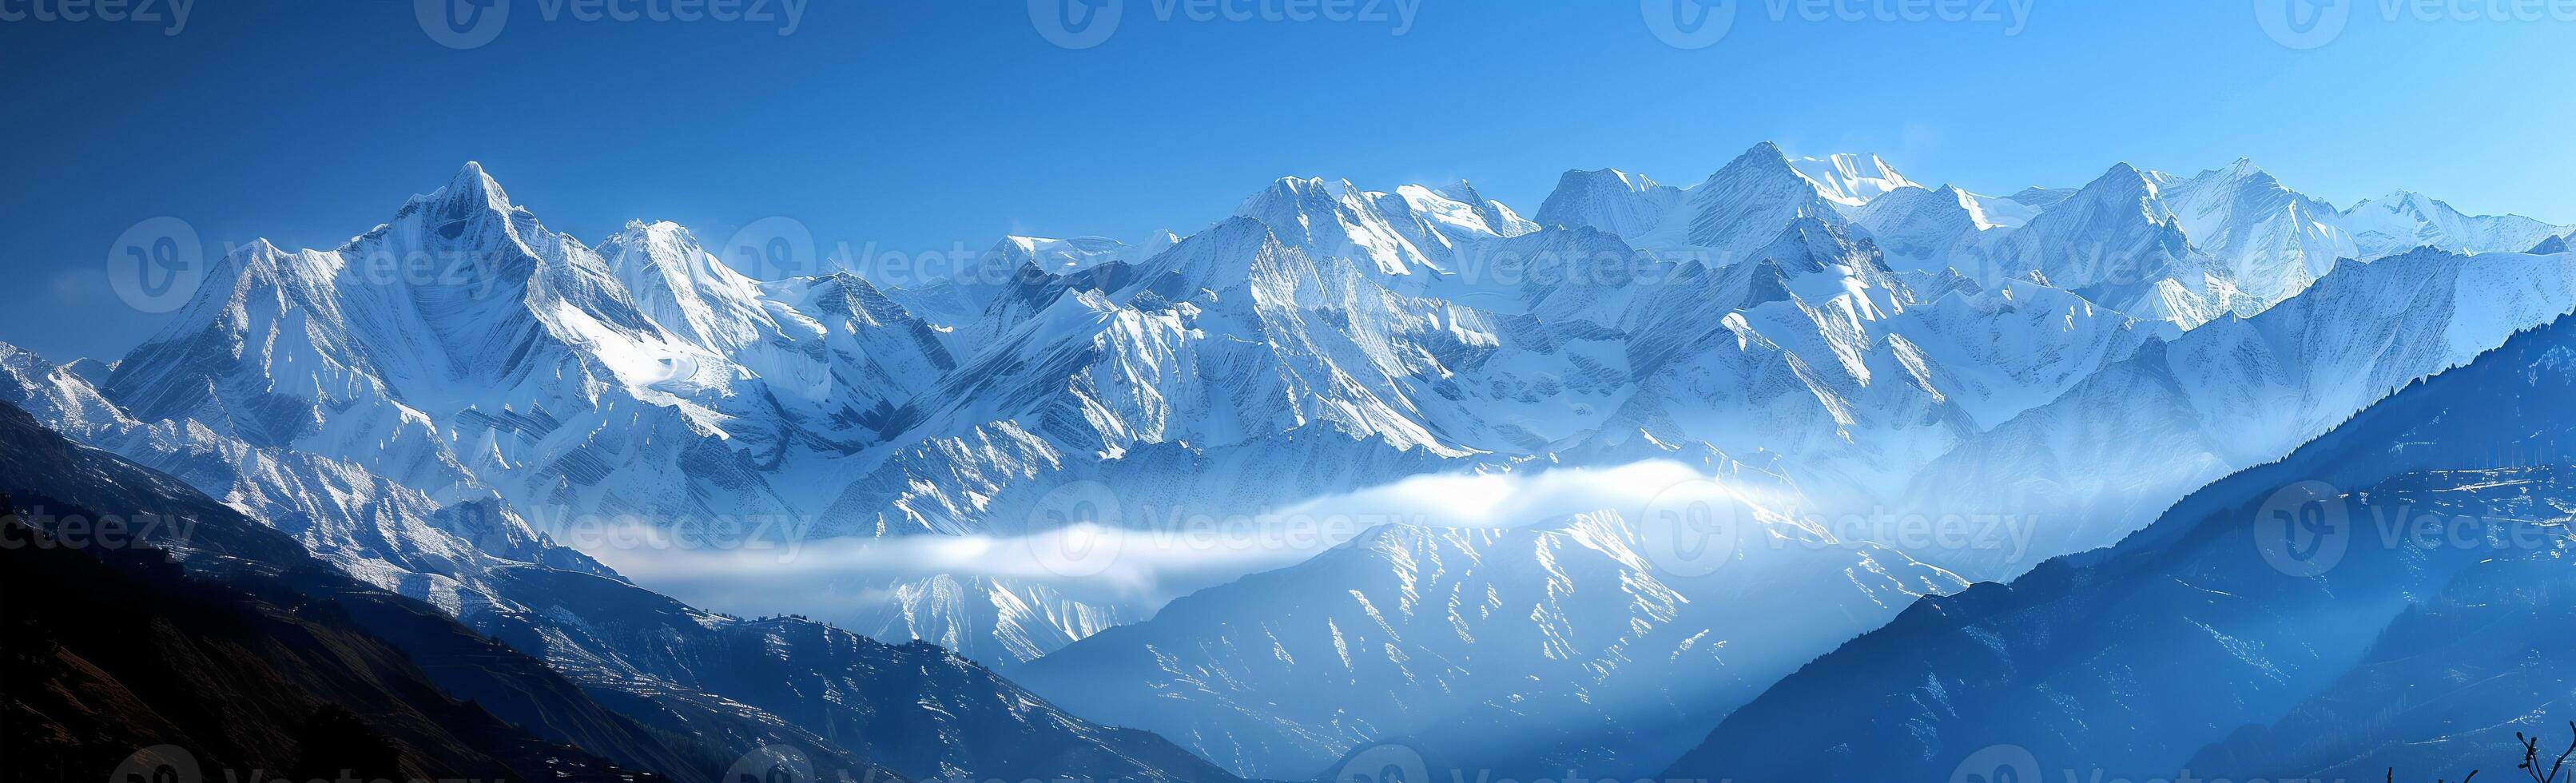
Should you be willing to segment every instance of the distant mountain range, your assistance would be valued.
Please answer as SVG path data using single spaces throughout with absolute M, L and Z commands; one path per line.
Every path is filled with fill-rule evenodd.
M 2084 186 L 1990 196 L 1917 184 L 1874 155 L 1794 158 L 1764 143 L 1688 189 L 1617 170 L 1570 172 L 1530 218 L 1461 184 L 1376 191 L 1326 179 L 1279 179 L 1205 231 L 1139 241 L 1005 237 L 980 259 L 993 273 L 887 289 L 852 273 L 760 281 L 726 265 L 677 224 L 635 222 L 593 246 L 548 229 L 476 164 L 337 249 L 291 251 L 259 241 L 223 258 L 166 330 L 118 361 L 58 364 L 0 344 L 0 398 L 61 435 L 172 478 L 271 528 L 387 600 L 415 601 L 577 685 L 582 698 L 649 734 L 702 737 L 678 759 L 540 734 L 622 765 L 688 779 L 700 759 L 791 743 L 821 762 L 914 776 L 1310 779 L 1366 743 L 1400 736 L 1443 757 L 1528 778 L 1569 768 L 1648 775 L 1709 736 L 1679 769 L 1758 779 L 1795 769 L 1710 760 L 1784 739 L 1742 728 L 1812 680 L 1799 667 L 1896 617 L 1882 637 L 2047 560 L 2120 541 L 2208 482 L 2282 458 L 2418 378 L 2444 372 L 2576 307 L 2575 228 L 2468 214 L 2412 193 L 2336 209 L 2243 162 L 2187 177 L 2118 166 Z M 1678 573 L 1652 556 L 1659 520 L 1610 510 L 1497 529 L 1409 523 L 1370 531 L 1317 557 L 1160 605 L 992 573 L 848 575 L 846 595 L 777 594 L 778 613 L 835 606 L 834 615 L 743 620 L 672 601 L 557 540 L 551 521 L 588 520 L 669 532 L 712 520 L 771 522 L 829 540 L 971 535 L 978 546 L 1088 521 L 1141 528 L 1171 508 L 1253 513 L 1431 474 L 1527 475 L 1646 462 L 1675 463 L 1736 488 L 1747 546 L 1714 573 Z M 2007 525 L 2018 546 L 1928 545 L 1838 520 L 1912 518 Z M 2466 587 L 2417 622 L 2463 624 L 2485 594 Z M 2226 738 L 2180 734 L 2134 759 L 2160 764 Z M 1113 519 L 1066 506 L 1067 487 L 1115 499 Z M 2267 749 L 2228 746 L 2209 757 L 2253 764 Z M 2213 729 L 2283 719 L 2257 709 Z

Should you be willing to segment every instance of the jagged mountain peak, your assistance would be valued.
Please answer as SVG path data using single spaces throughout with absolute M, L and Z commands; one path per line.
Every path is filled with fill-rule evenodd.
M 1932 211 L 1948 212 L 1954 209 L 1964 211 L 1977 218 L 1981 227 L 1994 225 L 1983 220 L 1981 197 L 1952 185 L 1945 184 L 1934 189 L 1912 184 L 1891 190 L 1855 213 L 1856 221 L 1866 226 L 1887 221 L 1893 216 Z
M 552 276 L 546 282 L 577 290 L 593 287 L 594 279 L 605 274 L 581 243 L 548 230 L 529 209 L 513 204 L 505 190 L 479 163 L 468 162 L 448 183 L 427 194 L 411 196 L 398 208 L 392 218 L 334 249 L 345 257 L 376 267 L 378 276 L 405 285 L 442 285 L 470 276 L 478 286 L 495 281 L 515 286 L 534 276 Z M 446 265 L 445 275 L 417 268 L 424 263 Z M 411 269 L 397 274 L 383 266 L 407 266 Z M 468 255 L 485 257 L 469 264 Z
M 987 252 L 1001 265 L 1013 268 L 1031 267 L 1055 274 L 1068 274 L 1114 261 L 1141 262 L 1150 252 L 1159 251 L 1162 247 L 1138 248 L 1109 237 L 1083 236 L 1055 238 L 1007 234 Z
M 1663 186 L 1650 177 L 1613 168 L 1604 168 L 1593 170 L 1568 170 L 1561 175 L 1558 187 L 1559 192 L 1577 188 L 1607 187 L 1634 193 L 1643 193 Z
M 1239 220 L 1252 221 L 1276 243 L 1308 250 L 1310 257 L 1358 259 L 1382 274 L 1400 275 L 1431 266 L 1416 238 L 1398 231 L 1378 205 L 1389 200 L 1405 203 L 1386 194 L 1361 191 L 1346 180 L 1286 177 L 1246 199 L 1232 218 L 1158 256 L 1157 265 L 1168 271 L 1191 268 L 1184 277 L 1218 290 L 1227 286 L 1208 274 L 1230 269 L 1224 276 L 1241 276 L 1247 260 L 1265 257 Z M 1214 234 L 1215 242 L 1195 241 Z M 1182 257 L 1171 256 L 1195 249 Z
M 194 298 L 152 338 L 154 342 L 177 339 L 208 328 L 233 317 L 234 312 L 245 305 L 248 297 L 260 296 L 265 289 L 298 296 L 318 296 L 331 285 L 331 279 L 346 265 L 331 253 L 286 250 L 264 238 L 256 238 L 211 262 Z
M 1774 142 L 1764 141 L 1756 144 L 1734 158 L 1708 180 L 1713 181 L 1726 177 L 1731 173 L 1735 176 L 1760 175 L 1805 177 L 1792 164 L 1791 158 Z
M 1318 177 L 1281 177 L 1244 199 L 1233 216 L 1251 218 L 1269 223 L 1298 222 L 1318 216 L 1336 215 L 1345 210 L 1358 210 L 1358 190 L 1346 180 L 1328 180 Z
M 2433 199 L 2419 192 L 2407 190 L 2399 190 L 2382 197 L 2365 199 L 2344 210 L 2348 213 L 2357 212 L 2366 207 L 2377 207 L 2388 210 L 2412 210 L 2421 211 L 2438 208 L 2447 209 L 2448 205 L 2438 199 Z
M 1771 241 L 1790 221 L 1804 216 L 1840 221 L 1842 205 L 1827 197 L 1828 187 L 1797 170 L 1776 145 L 1764 141 L 1729 163 L 1690 192 L 1687 245 L 1718 252 L 1720 264 L 1731 262 L 1737 255 Z
M 478 161 L 467 161 L 447 183 L 429 193 L 413 195 L 397 212 L 396 221 L 424 208 L 434 208 L 433 213 L 453 218 L 462 217 L 476 210 L 507 214 L 518 211 L 501 185 Z
M 1406 186 L 1393 193 L 1361 190 L 1346 180 L 1286 178 L 1244 202 L 1236 216 L 1261 222 L 1284 244 L 1304 251 L 1311 260 L 1352 260 L 1379 277 L 1407 278 L 1427 272 L 1436 275 L 1461 243 L 1524 234 L 1537 228 L 1495 202 L 1463 203 L 1418 186 Z
M 1484 200 L 1472 183 L 1468 179 L 1462 178 L 1452 182 L 1437 186 L 1420 186 L 1437 195 L 1466 203 L 1478 203 Z
M 2172 321 L 2188 329 L 2241 307 L 2251 311 L 2266 303 L 2240 296 L 2226 263 L 2197 251 L 2164 196 L 2165 188 L 2154 174 L 2121 162 L 2072 195 L 2001 238 L 1993 253 L 1973 257 L 1981 264 L 1974 275 L 1988 284 L 2007 279 L 2033 279 L 2072 290 L 2106 307 L 2134 316 Z
M 2342 214 L 2350 219 L 2375 214 L 2401 217 L 2424 223 L 2440 225 L 2455 223 L 2470 218 L 2467 214 L 2445 201 L 2412 190 L 2401 190 L 2379 198 L 2365 199 L 2344 210 Z
M 2170 209 L 2160 200 L 2166 188 L 2153 173 L 2124 162 L 2115 165 L 2054 208 L 2049 213 L 2076 214 L 2079 202 L 2092 208 L 2127 208 L 2133 205 L 2150 221 L 2164 223 L 2170 221 Z
M 629 219 L 615 236 L 633 236 L 642 237 L 675 236 L 685 238 L 690 244 L 697 244 L 693 232 L 676 222 L 664 220 Z
M 1935 191 L 1912 185 L 1893 189 L 1853 213 L 1853 223 L 1867 231 L 1880 245 L 1893 268 L 1944 276 L 1954 268 L 1972 268 L 1980 248 L 1999 229 L 2017 227 L 2028 222 L 2038 210 L 2010 200 L 1984 197 L 1947 184 Z
M 2246 158 L 2228 166 L 2204 171 L 2190 178 L 2163 183 L 2158 198 L 2167 205 L 2194 247 L 2219 261 L 2247 297 L 2249 311 L 2287 299 L 2325 273 L 2336 259 L 2360 254 L 2349 234 L 2337 225 L 2338 210 L 2328 203 L 2293 190 Z
M 2157 178 L 2146 170 L 2140 169 L 2127 162 L 2120 162 L 2112 165 L 2102 174 L 2079 191 L 2107 185 L 2113 185 L 2125 188 L 2132 185 L 2152 193 L 2156 187 Z
M 1843 153 L 1818 158 L 1804 157 L 1788 160 L 1790 167 L 1815 185 L 1827 199 L 1848 207 L 1859 207 L 1893 190 L 1921 186 L 1909 180 L 1876 155 Z
M 1597 170 L 1570 170 L 1562 174 L 1556 188 L 1549 194 L 1534 217 L 1538 224 L 1546 226 L 1591 226 L 1631 240 L 1656 232 L 1684 199 L 1682 189 L 1660 184 L 1645 176 L 1607 168 Z
M 1848 207 L 1859 207 L 1887 192 L 1904 187 L 1918 187 L 1875 154 L 1834 153 L 1821 157 L 1791 157 L 1774 142 L 1765 141 L 1755 145 L 1734 159 L 1708 181 L 1793 177 L 1806 182 L 1828 201 Z
M 712 274 L 713 270 L 698 269 L 700 259 L 715 261 L 690 230 L 674 222 L 630 220 L 616 233 L 603 240 L 594 251 L 613 269 L 623 271 L 632 264 L 676 264 L 692 275 Z
M 1776 143 L 1762 142 L 1753 146 L 1688 190 L 1661 185 L 1649 178 L 1616 169 L 1566 171 L 1536 217 L 1540 225 L 1572 226 L 1586 225 L 1611 232 L 1633 246 L 1685 263 L 1717 268 L 1739 261 L 1775 238 L 1795 219 L 1811 217 L 1828 222 L 1846 222 L 1886 194 L 1920 187 L 1875 155 L 1839 154 L 1816 158 L 1790 158 Z
M 274 274 L 279 267 L 282 259 L 295 255 L 263 237 L 254 239 L 215 260 L 208 269 L 208 283 L 217 283 L 231 279 L 246 271 L 256 274 Z M 207 298 L 201 286 L 200 303 Z
M 1314 199 L 1336 200 L 1352 194 L 1358 189 L 1345 179 L 1330 180 L 1320 177 L 1301 177 L 1291 175 L 1275 179 L 1267 186 L 1246 198 L 1235 214 L 1246 216 L 1255 216 L 1268 211 L 1281 202 L 1293 203 Z
M 619 279 L 632 302 L 663 329 L 714 352 L 730 351 L 758 339 L 775 328 L 761 301 L 761 285 L 707 252 L 687 229 L 675 223 L 631 221 L 624 229 L 602 242 L 595 252 Z
M 1149 261 L 1142 275 L 1123 296 L 1150 290 L 1167 299 L 1178 301 L 1191 298 L 1204 289 L 1222 289 L 1238 282 L 1248 270 L 1243 260 L 1274 255 L 1284 247 L 1271 222 L 1239 215 L 1224 219 L 1208 229 L 1185 238 Z
M 2224 167 L 2202 171 L 2189 179 L 2202 182 L 2232 182 L 2243 188 L 2258 188 L 2288 190 L 2274 175 L 2262 168 L 2250 158 L 2240 158 Z
M 2339 222 L 2350 232 L 2364 257 L 2387 255 L 2422 245 L 2467 252 L 2509 252 L 2534 246 L 2549 236 L 2567 233 L 2569 229 L 2518 215 L 2470 215 L 2445 202 L 2412 191 L 2401 191 L 2382 198 L 2362 201 L 2340 213 Z
M 1460 180 L 1451 184 L 1435 188 L 1421 185 L 1400 186 L 1394 194 L 1401 202 L 1399 214 L 1395 204 L 1385 205 L 1391 219 L 1410 219 L 1424 221 L 1432 230 L 1449 236 L 1451 242 L 1472 242 L 1485 237 L 1514 237 L 1538 231 L 1539 225 L 1524 219 L 1502 202 L 1485 198 L 1468 181 Z
M 1047 584 L 982 575 L 959 576 L 942 574 L 893 586 L 892 600 L 873 615 L 860 618 L 855 627 L 873 638 L 892 640 L 911 639 L 931 641 L 966 658 L 997 665 L 1025 663 L 1107 628 L 1136 620 L 1113 607 L 1090 604 L 1068 597 Z
M 505 208 L 511 203 L 506 193 L 497 181 L 479 161 L 469 160 L 463 164 L 443 190 L 451 196 L 470 193 L 488 198 L 494 203 Z

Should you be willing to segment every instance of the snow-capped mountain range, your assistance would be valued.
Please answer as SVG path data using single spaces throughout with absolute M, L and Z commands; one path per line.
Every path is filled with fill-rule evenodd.
M 1189 502 L 1272 504 L 1406 473 L 1619 451 L 1643 435 L 1662 448 L 1784 460 L 1783 472 L 1899 477 L 1965 438 L 2041 402 L 2160 331 L 2270 307 L 2345 258 L 2399 235 L 2467 252 L 2523 251 L 2550 232 L 2506 218 L 2469 218 L 2417 197 L 2335 213 L 2243 163 L 2186 180 L 2124 167 L 2071 194 L 2000 199 L 1920 188 L 1873 156 L 1794 160 L 1763 144 L 1688 191 L 1615 172 L 1570 175 L 1533 223 L 1462 185 L 1375 192 L 1325 180 L 1283 180 L 1244 202 L 1237 217 L 1159 250 L 1099 240 L 1004 239 L 994 255 L 1023 267 L 1001 286 L 944 292 L 975 312 L 927 318 L 855 275 L 753 281 L 715 259 L 678 225 L 636 223 L 592 248 L 548 230 L 475 165 L 340 249 L 291 252 L 258 242 L 222 260 L 188 310 L 106 376 L 101 391 L 144 421 L 194 421 L 234 439 L 347 461 L 445 502 L 489 492 L 518 507 L 662 520 L 769 515 L 820 518 L 825 530 L 854 536 L 1020 529 L 1029 496 L 1072 479 L 1138 487 L 1134 474 L 1194 462 Z M 1299 462 L 1351 468 L 1235 475 L 1242 465 L 1279 465 L 1283 443 Z M 436 274 L 385 274 L 384 259 L 425 259 Z M 2055 248 L 2107 248 L 2104 258 L 2070 259 Z M 1877 237 L 1917 250 L 1900 266 Z
M 1766 684 L 1923 596 L 2119 538 L 2201 483 L 2281 455 L 2413 379 L 2448 368 L 2576 305 L 2566 229 L 2402 195 L 2338 210 L 2243 162 L 2184 178 L 2119 164 L 2084 186 L 1992 196 L 1917 184 L 1874 155 L 1793 158 L 1763 143 L 1688 189 L 1617 170 L 1569 172 L 1530 219 L 1462 183 L 1379 191 L 1312 177 L 1276 180 L 1205 231 L 1143 240 L 1002 238 L 986 256 L 1010 273 L 885 290 L 854 273 L 758 280 L 720 262 L 683 226 L 637 221 L 592 246 L 547 228 L 476 164 L 338 248 L 294 251 L 258 242 L 224 258 L 166 330 L 116 363 L 56 364 L 0 346 L 7 398 L 62 433 L 170 473 L 275 525 L 365 582 L 432 604 L 604 690 L 670 700 L 673 725 L 759 737 L 787 715 L 831 716 L 839 706 L 741 679 L 718 682 L 694 662 L 752 646 L 843 656 L 858 637 L 821 626 L 771 629 L 669 603 L 549 535 L 565 523 L 671 530 L 723 519 L 821 537 L 1018 536 L 1081 520 L 1062 489 L 1106 492 L 1137 526 L 1139 509 L 1253 511 L 1433 473 L 1515 474 L 1661 459 L 1761 488 L 1782 534 L 1830 544 L 1770 567 L 1774 584 L 1674 578 L 1634 555 L 1635 524 L 1613 513 L 1518 530 L 1387 529 L 1310 562 L 1158 607 L 1070 597 L 1053 586 L 975 574 L 856 586 L 884 603 L 832 619 L 866 632 L 933 640 L 1020 675 L 1085 716 L 1147 726 L 1238 774 L 1297 778 L 1389 732 L 1432 737 L 1450 720 L 1529 738 L 1494 767 L 1591 758 L 1646 772 L 1688 743 L 1670 736 L 1603 751 L 1592 733 L 1649 723 L 1705 729 Z M 1815 519 L 1889 512 L 2013 514 L 2039 520 L 2036 551 L 1907 551 L 1894 542 L 1820 532 Z M 1169 778 L 1180 763 L 1148 744 L 1015 695 L 977 717 Z M 898 769 L 1047 771 L 955 742 Z M 1787 629 L 1736 616 L 1750 594 L 1834 619 Z M 595 621 L 639 610 L 677 646 L 601 633 Z M 911 703 L 953 715 L 972 712 L 946 692 Z M 978 694 L 1016 688 L 968 664 Z M 1561 703 L 1522 684 L 1580 683 Z M 1747 652 L 1704 672 L 1716 643 Z M 1336 711 L 1383 701 L 1381 714 L 1357 720 Z

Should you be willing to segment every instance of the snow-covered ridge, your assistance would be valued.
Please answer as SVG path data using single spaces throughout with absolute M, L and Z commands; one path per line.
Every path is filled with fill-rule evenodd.
M 1877 155 L 1835 154 L 1823 158 L 1801 157 L 1790 160 L 1791 168 L 1811 182 L 1831 201 L 1849 207 L 1860 207 L 1881 196 L 1898 189 L 1921 186 L 1905 178 Z
M 1771 144 L 1758 145 L 1698 186 L 1678 190 L 1625 171 L 1568 172 L 1537 217 L 1540 224 L 1595 227 L 1670 257 L 1700 257 L 1733 264 L 1794 219 L 1809 217 L 1855 223 L 1881 244 L 1895 268 L 1937 273 L 1947 267 L 1975 280 L 2042 279 L 2117 310 L 2190 328 L 2227 314 L 2253 315 L 2302 291 L 2341 259 L 2371 260 L 2423 247 L 2469 253 L 2523 251 L 2576 230 L 2517 216 L 2471 216 L 2422 195 L 2403 193 L 2342 208 L 2292 190 L 2247 159 L 2187 177 L 2117 165 L 2084 188 L 2031 188 L 2003 197 L 1914 184 L 1876 156 L 1847 154 L 1793 159 Z
M 1095 481 L 1131 507 L 1265 508 L 1427 473 L 1680 460 L 1714 472 L 1749 467 L 1826 497 L 1893 497 L 1925 466 L 2159 340 L 2296 296 L 2346 250 L 2401 234 L 2470 250 L 2524 250 L 2553 235 L 2508 219 L 2465 218 L 2430 200 L 2336 212 L 2243 164 L 2185 179 L 2119 166 L 2086 187 L 1992 196 L 1918 185 L 1875 156 L 1792 157 L 1765 143 L 1686 190 L 1617 170 L 1570 172 L 1531 221 L 1465 183 L 1372 190 L 1321 178 L 1282 178 L 1244 199 L 1235 216 L 1195 234 L 1140 242 L 1004 237 L 992 246 L 1014 274 L 886 290 L 851 273 L 761 281 L 724 265 L 678 224 L 636 221 L 593 246 L 549 230 L 476 164 L 338 249 L 289 251 L 260 242 L 223 260 L 187 311 L 96 382 L 101 397 L 136 418 L 353 466 L 438 504 L 491 500 L 533 519 L 630 518 L 661 526 L 719 517 L 777 518 L 832 537 L 1019 530 L 1051 524 L 1055 489 Z M 958 644 L 1014 661 L 1094 631 L 1087 612 L 1051 612 L 1018 587 L 945 592 L 983 600 L 916 600 L 911 633 L 990 637 Z M 455 275 L 388 281 L 364 274 L 369 258 L 442 258 Z M 112 415 L 93 401 L 55 394 L 49 404 L 91 420 Z

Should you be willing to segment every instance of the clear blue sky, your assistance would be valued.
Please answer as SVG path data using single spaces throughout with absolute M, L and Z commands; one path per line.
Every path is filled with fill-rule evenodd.
M 119 305 L 104 274 L 106 251 L 129 225 L 164 214 L 188 221 L 211 247 L 263 236 L 288 246 L 330 246 L 385 219 L 406 195 L 441 185 L 465 159 L 479 160 L 551 226 L 593 241 L 631 218 L 675 219 L 712 238 L 769 215 L 796 217 L 823 240 L 911 252 L 986 245 L 1003 232 L 1136 238 L 1155 228 L 1199 229 L 1278 175 L 1339 176 L 1373 187 L 1465 177 L 1519 209 L 1532 212 L 1563 169 L 1614 166 L 1691 184 L 1758 140 L 1776 140 L 1794 154 L 1877 151 L 1916 179 L 1990 192 L 2085 182 L 2117 160 L 2186 173 L 2251 156 L 2295 187 L 2343 204 L 2406 187 L 2469 208 L 2575 223 L 2576 22 L 2382 21 L 2374 0 L 2333 44 L 2297 52 L 2268 38 L 2248 0 L 2121 2 L 2037 0 L 2018 36 L 1995 23 L 1770 20 L 1765 0 L 1746 0 L 1728 37 L 1704 50 L 1664 46 L 1628 0 L 1511 3 L 1426 0 L 1402 36 L 1393 21 L 1234 22 L 1157 19 L 1157 0 L 1125 0 L 1116 35 L 1090 50 L 1063 50 L 1039 34 L 1025 0 L 814 0 L 790 36 L 776 24 L 547 20 L 548 0 L 517 0 L 491 44 L 459 51 L 432 41 L 407 0 L 199 0 L 178 36 L 144 23 L 0 21 L 0 169 L 0 272 L 23 293 L 0 313 L 0 338 L 62 358 L 120 355 L 160 323 Z

